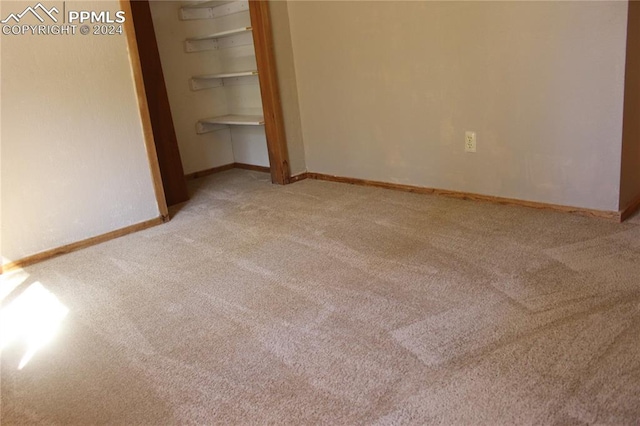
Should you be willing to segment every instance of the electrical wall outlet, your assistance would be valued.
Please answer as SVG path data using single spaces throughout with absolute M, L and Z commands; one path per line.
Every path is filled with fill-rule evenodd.
M 468 152 L 476 152 L 476 133 L 472 131 L 466 131 L 465 134 L 465 151 Z

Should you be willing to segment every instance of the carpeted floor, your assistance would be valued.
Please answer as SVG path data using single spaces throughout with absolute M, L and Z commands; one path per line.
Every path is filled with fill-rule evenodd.
M 54 424 L 381 424 L 638 424 L 640 420 L 640 216 L 622 224 L 555 213 L 309 180 L 284 187 L 270 185 L 267 174 L 234 170 L 192 182 L 195 197 L 178 211 L 170 223 L 30 267 L 5 278 L 4 287 L 19 285 L 3 303 L 6 308 L 37 282 L 68 310 L 54 339 L 18 370 L 25 348 L 15 342 L 2 352 L 2 424 L 31 423 Z

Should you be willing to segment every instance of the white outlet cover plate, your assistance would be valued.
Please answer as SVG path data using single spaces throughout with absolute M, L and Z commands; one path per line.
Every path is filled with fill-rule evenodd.
M 468 152 L 476 152 L 476 133 L 472 131 L 466 131 L 465 134 L 465 151 Z

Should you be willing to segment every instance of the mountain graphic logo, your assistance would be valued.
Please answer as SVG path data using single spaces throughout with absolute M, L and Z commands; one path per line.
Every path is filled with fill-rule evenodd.
M 12 13 L 5 19 L 0 22 L 0 23 L 5 24 L 12 20 L 16 23 L 19 23 L 22 18 L 26 15 L 30 13 L 36 17 L 41 23 L 45 22 L 44 16 L 48 16 L 54 23 L 58 22 L 57 18 L 52 13 L 58 14 L 59 10 L 55 7 L 48 9 L 39 2 L 35 7 L 28 6 L 22 13 L 16 14 Z

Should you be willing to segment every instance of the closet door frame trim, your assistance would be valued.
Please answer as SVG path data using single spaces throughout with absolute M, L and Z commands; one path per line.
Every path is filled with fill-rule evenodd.
M 249 6 L 254 44 L 265 124 L 265 131 L 270 164 L 271 178 L 273 183 L 286 184 L 290 183 L 291 176 L 282 108 L 278 81 L 271 21 L 268 0 L 249 0 Z
M 139 48 L 136 36 L 130 0 L 120 0 L 120 4 L 121 8 L 125 13 L 126 18 L 124 24 L 126 39 L 135 88 L 138 102 L 140 116 L 143 132 L 143 136 L 156 199 L 161 218 L 165 222 L 170 219 L 165 193 L 162 180 L 149 109 L 148 100 L 144 82 L 144 76 L 142 70 Z
M 278 82 L 277 77 L 271 21 L 269 10 L 269 0 L 249 0 L 249 6 L 263 110 L 265 121 L 265 132 L 269 157 L 271 178 L 273 183 L 282 185 L 290 183 L 291 177 L 282 109 Z M 154 187 L 161 214 L 168 221 L 168 210 L 163 187 L 151 123 L 148 104 L 140 62 L 139 49 L 158 49 L 156 45 L 152 46 L 138 46 L 135 34 L 135 27 L 132 16 L 130 2 L 136 0 L 120 0 L 121 9 L 126 13 L 125 29 L 130 59 L 139 106 L 145 142 Z

